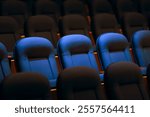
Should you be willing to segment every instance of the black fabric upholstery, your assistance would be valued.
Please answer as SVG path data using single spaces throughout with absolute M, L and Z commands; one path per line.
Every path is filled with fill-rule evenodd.
M 63 5 L 63 9 L 64 15 L 71 14 L 77 14 L 81 15 L 86 16 L 88 15 L 87 10 L 85 7 L 85 5 L 82 1 L 78 0 L 67 0 L 65 1 L 64 1 Z
M 3 2 L 2 7 L 2 15 L 6 16 L 10 16 L 14 18 L 17 22 L 19 26 L 19 33 L 22 35 L 24 35 L 24 24 L 29 15 L 27 4 L 23 1 L 19 0 L 7 0 Z
M 0 42 L 2 42 L 6 47 L 8 51 L 8 52 L 12 52 L 13 50 L 13 46 L 14 48 L 15 42 L 19 39 L 19 35 L 18 32 L 19 28 L 18 24 L 13 18 L 5 16 L 0 16 Z
M 2 86 L 2 98 L 6 100 L 34 100 L 38 99 L 42 100 L 46 99 L 50 99 L 50 87 L 48 79 L 40 74 L 34 73 L 30 73 L 25 72 L 27 73 L 20 73 L 12 75 L 8 77 L 3 81 Z
M 63 35 L 72 34 L 82 34 L 88 36 L 89 36 L 88 31 L 89 27 L 88 26 L 87 20 L 83 16 L 74 14 L 75 15 L 67 15 L 63 17 L 62 22 L 62 26 L 61 24 L 62 27 Z
M 58 98 L 60 99 L 67 100 L 95 100 L 104 99 L 104 95 L 101 89 L 101 82 L 99 77 L 99 73 L 95 70 L 90 68 L 84 67 L 75 67 L 73 68 L 66 69 L 59 75 L 57 83 L 58 94 Z
M 57 43 L 57 38 L 58 28 L 55 21 L 50 17 L 43 15 L 36 15 L 38 16 L 33 16 L 29 18 L 27 26 L 28 36 L 38 36 L 46 38 L 50 40 L 55 47 L 56 47 Z
M 142 76 L 139 68 L 136 64 L 128 62 L 119 62 L 117 63 L 111 64 L 106 70 L 104 77 L 105 87 L 108 98 L 112 99 L 125 100 L 140 100 L 149 99 L 147 92 L 147 90 L 145 88 Z
M 116 15 L 106 13 L 102 13 L 100 14 L 96 14 L 93 19 L 92 22 L 92 27 L 91 25 L 95 38 L 96 39 L 97 39 L 99 35 L 104 34 L 102 33 L 114 32 L 118 32 L 118 34 L 120 30 L 119 25 L 115 16 Z
M 60 16 L 60 11 L 59 6 L 55 1 L 49 0 L 37 0 L 37 2 L 35 4 L 35 14 L 38 15 L 47 15 L 54 19 L 54 22 L 55 20 L 57 24 Z
M 114 14 L 113 13 L 113 9 L 110 3 L 106 0 L 90 0 L 90 2 L 89 7 L 91 16 L 93 16 L 97 14 L 106 13 Z
M 134 12 L 130 13 L 126 13 L 124 16 L 123 23 L 123 29 L 125 34 L 130 42 L 131 42 L 132 37 L 135 32 L 141 30 L 147 30 L 148 28 L 148 24 L 147 20 L 142 14 Z

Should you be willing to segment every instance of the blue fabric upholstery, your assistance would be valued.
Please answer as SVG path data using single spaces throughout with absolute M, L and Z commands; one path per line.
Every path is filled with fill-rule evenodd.
M 50 41 L 44 38 L 40 37 L 28 37 L 30 38 L 25 38 L 19 41 L 18 42 L 15 47 L 15 55 L 14 55 L 16 59 L 19 70 L 19 71 L 24 72 L 36 72 L 40 73 L 44 75 L 49 79 L 52 88 L 56 86 L 56 81 L 58 74 L 58 70 L 55 58 L 53 46 Z
M 7 55 L 8 54 L 5 46 L 1 43 L 0 44 L 0 81 L 1 81 L 6 77 L 11 74 L 10 66 L 9 65 L 9 61 Z
M 132 41 L 134 53 L 138 64 L 139 64 L 140 67 L 142 67 L 142 72 L 145 76 L 146 72 L 146 69 L 147 67 L 150 63 L 150 31 L 146 30 L 140 30 L 142 31 L 137 31 L 134 35 Z
M 89 67 L 94 69 L 98 71 L 99 71 L 98 68 L 95 57 L 93 53 L 94 52 L 93 49 L 91 41 L 88 37 L 83 35 L 78 34 L 75 34 L 71 35 L 65 36 L 60 39 L 58 43 L 58 54 L 60 57 L 62 65 L 64 69 L 67 68 L 75 67 L 80 66 Z
M 105 69 L 111 64 L 116 62 L 127 61 L 131 62 L 132 60 L 132 58 L 130 54 L 129 45 L 127 40 L 126 37 L 121 34 L 117 33 L 106 33 L 98 37 L 97 42 L 97 51 L 98 49 L 99 58 L 101 58 L 104 69 Z

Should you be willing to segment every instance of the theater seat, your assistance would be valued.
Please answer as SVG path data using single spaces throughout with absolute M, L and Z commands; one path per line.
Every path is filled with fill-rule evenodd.
M 86 18 L 80 15 L 75 14 L 71 15 L 67 15 L 62 18 L 61 25 L 61 30 L 63 35 L 74 34 L 82 34 L 88 36 L 89 36 L 89 29 L 87 21 L 88 20 L 84 19 Z
M 15 44 L 15 42 L 19 39 L 19 35 L 20 37 L 18 30 L 19 32 L 19 27 L 17 22 L 13 18 L 6 16 L 0 16 L 0 42 L 2 42 L 6 47 L 10 55 L 12 55 L 13 48 Z
M 130 13 L 126 13 L 124 16 L 123 27 L 124 33 L 129 41 L 130 42 L 131 42 L 133 34 L 137 31 L 142 30 L 147 30 L 148 28 L 148 24 L 147 20 L 142 14 L 134 12 Z
M 58 23 L 60 16 L 60 10 L 59 6 L 55 1 L 49 0 L 37 0 L 34 5 L 35 9 L 35 14 L 38 15 L 47 15 L 54 19 L 54 22 L 55 20 L 57 24 Z
M 24 24 L 29 15 L 27 4 L 23 1 L 19 0 L 5 0 L 2 4 L 2 15 L 5 16 L 10 16 L 14 18 L 17 22 L 19 25 L 19 31 L 20 35 L 24 35 Z
M 97 100 L 104 99 L 104 95 L 102 91 L 101 83 L 100 81 L 98 72 L 93 69 L 85 67 L 76 67 L 72 68 L 66 69 L 59 75 L 57 83 L 58 98 L 62 100 Z
M 58 70 L 55 58 L 53 45 L 52 45 L 50 41 L 44 38 L 40 37 L 28 37 L 30 38 L 25 38 L 17 42 L 16 46 L 15 47 L 15 52 L 14 54 L 16 61 L 18 69 L 21 72 L 35 72 L 40 73 L 47 77 L 50 82 L 52 88 L 56 86 L 56 81 L 58 74 Z
M 104 78 L 106 92 L 107 96 L 109 99 L 118 100 L 145 100 L 149 99 L 149 97 L 146 89 L 144 85 L 144 81 L 143 80 L 142 75 L 139 68 L 136 64 L 129 62 L 120 62 L 112 64 L 106 69 L 105 73 Z
M 89 7 L 91 16 L 93 16 L 97 14 L 106 13 L 113 14 L 113 12 L 114 14 L 113 9 L 110 3 L 106 0 L 89 0 L 89 4 L 90 2 Z
M 9 65 L 9 61 L 7 55 L 8 54 L 5 46 L 1 43 L 0 44 L 0 82 L 6 77 L 10 75 L 11 73 L 10 66 Z
M 58 39 L 57 35 L 58 31 L 58 29 L 57 25 L 54 20 L 50 17 L 43 15 L 36 15 L 38 16 L 33 16 L 29 18 L 27 25 L 28 36 L 38 36 L 46 38 L 50 40 L 54 46 L 55 47 L 56 47 Z
M 64 15 L 71 14 L 77 14 L 85 16 L 85 17 L 88 16 L 88 12 L 86 11 L 88 11 L 85 6 L 85 5 L 82 1 L 78 0 L 65 0 L 63 3 L 63 9 Z
M 135 57 L 137 62 L 141 68 L 142 70 L 142 72 L 145 76 L 147 67 L 150 63 L 150 53 L 149 55 L 150 51 L 150 31 L 148 30 L 140 30 L 142 31 L 137 31 L 134 35 L 132 41 L 133 49 Z
M 104 34 L 102 33 L 115 32 L 119 32 L 117 33 L 121 32 L 120 29 L 120 27 L 115 16 L 116 15 L 105 13 L 100 13 L 102 14 L 97 14 L 95 15 L 93 20 L 92 21 L 92 27 L 91 25 L 95 39 L 97 39 L 99 35 Z
M 58 44 L 58 54 L 60 58 L 62 65 L 64 69 L 67 68 L 75 67 L 80 66 L 89 67 L 94 69 L 98 71 L 99 71 L 95 57 L 93 53 L 94 53 L 93 49 L 92 44 L 89 38 L 83 35 L 77 34 L 73 34 L 75 35 L 70 35 L 62 37 L 59 41 Z
M 5 79 L 2 84 L 2 99 L 7 100 L 45 100 L 50 99 L 50 86 L 49 82 L 43 75 L 35 73 L 19 73 L 10 76 Z
M 110 64 L 117 62 L 123 61 L 127 61 L 132 62 L 132 58 L 130 54 L 129 45 L 127 40 L 125 36 L 121 34 L 117 33 L 106 33 L 98 37 L 97 42 L 97 49 L 99 57 L 100 59 L 101 57 L 102 64 L 105 70 Z

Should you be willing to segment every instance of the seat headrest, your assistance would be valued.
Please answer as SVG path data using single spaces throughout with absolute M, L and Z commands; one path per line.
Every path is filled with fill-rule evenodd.
M 102 35 L 98 37 L 97 43 L 100 48 L 100 50 L 104 50 L 105 49 L 111 52 L 116 51 L 121 51 L 126 49 L 126 47 L 127 49 L 129 45 L 127 40 L 125 36 L 121 34 L 117 33 L 104 33 L 106 34 L 102 34 Z
M 16 51 L 17 51 L 19 56 L 26 56 L 30 58 L 48 58 L 50 54 L 54 54 L 54 50 L 53 46 L 49 40 L 45 38 L 39 37 L 27 37 L 29 38 L 25 38 L 17 42 L 16 46 L 15 47 Z
M 142 48 L 150 47 L 150 31 L 148 30 L 140 30 L 142 31 L 137 31 L 133 36 L 133 42 L 134 46 L 139 47 L 144 47 Z
M 63 54 L 68 52 L 72 54 L 83 53 L 87 53 L 92 50 L 92 47 L 91 40 L 86 36 L 78 34 L 75 34 L 71 35 L 65 36 L 60 39 L 58 43 L 58 47 Z
M 141 79 L 142 77 L 139 66 L 133 63 L 129 62 L 116 62 L 118 63 L 114 63 L 107 67 L 109 68 L 106 69 L 105 76 L 104 74 L 105 78 L 103 79 L 112 83 L 115 82 L 113 83 L 118 83 L 122 85 L 127 84 L 138 83 L 140 77 Z
M 49 32 L 55 30 L 57 31 L 57 26 L 56 28 L 55 22 L 51 17 L 43 15 L 39 15 L 35 16 L 30 17 L 29 21 L 28 19 L 28 24 L 29 30 L 31 30 L 35 32 L 45 32 L 43 31 L 47 32 L 48 31 Z
M 85 18 L 84 17 L 84 16 L 74 14 L 72 15 L 67 15 L 63 17 L 63 22 L 65 29 L 67 27 L 71 29 L 83 29 L 86 25 L 87 27 L 87 23 Z
M 7 78 L 3 81 L 2 88 L 2 97 L 5 99 L 10 99 L 12 100 L 17 99 L 21 100 L 34 99 L 44 99 L 48 98 L 50 91 L 50 85 L 48 79 L 42 75 L 37 73 L 31 73 L 25 72 L 27 73 L 20 73 L 12 75 Z
M 58 83 L 60 86 L 64 86 L 60 88 L 64 88 L 64 89 L 66 88 L 75 91 L 82 90 L 95 89 L 96 86 L 97 88 L 97 84 L 98 86 L 100 82 L 99 73 L 95 70 L 90 68 L 84 67 L 76 67 L 72 68 L 66 69 L 59 75 L 58 79 Z M 59 84 L 60 83 L 62 84 Z
M 18 28 L 18 24 L 15 19 L 12 18 L 7 16 L 1 16 L 0 19 L 0 28 L 1 26 L 0 30 L 0 34 L 14 33 L 17 32 Z

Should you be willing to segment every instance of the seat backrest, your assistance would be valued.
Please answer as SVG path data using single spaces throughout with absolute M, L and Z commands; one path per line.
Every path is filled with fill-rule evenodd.
M 106 0 L 91 0 L 90 2 L 90 6 L 89 4 L 91 15 L 93 16 L 97 14 L 104 13 L 108 13 L 112 14 L 113 12 L 113 10 L 111 4 Z
M 144 83 L 142 76 L 141 72 L 140 74 L 140 70 L 138 66 L 138 65 L 135 64 L 130 62 L 118 62 L 120 63 L 116 63 L 112 64 L 106 69 L 104 77 L 105 86 L 107 97 L 111 99 L 124 100 L 142 100 L 149 99 L 149 97 L 146 89 Z
M 62 26 L 61 24 L 62 28 L 62 31 L 63 35 L 74 34 L 82 34 L 88 36 L 89 36 L 88 31 L 89 27 L 88 26 L 87 20 L 85 19 L 86 18 L 80 15 L 72 14 L 74 15 L 67 15 L 62 18 Z
M 13 18 L 5 16 L 0 16 L 0 28 L 1 26 L 0 31 L 0 42 L 2 42 L 6 47 L 8 51 L 8 52 L 12 52 L 13 50 L 13 46 L 14 48 L 15 43 L 19 38 L 18 29 L 19 31 L 18 23 Z
M 5 79 L 2 83 L 2 99 L 7 100 L 40 100 L 45 100 L 50 99 L 50 86 L 49 82 L 43 75 L 35 73 L 16 73 L 18 74 L 11 75 Z
M 143 14 L 146 14 L 150 12 L 150 6 L 149 8 L 150 2 L 149 0 L 139 0 L 140 2 L 140 9 Z
M 36 15 L 38 16 L 33 16 L 29 18 L 27 25 L 28 36 L 38 36 L 46 38 L 50 40 L 55 47 L 56 47 L 57 43 L 57 38 L 58 28 L 54 20 L 50 17 L 43 15 Z
M 140 30 L 142 31 L 137 31 L 133 36 L 132 42 L 134 54 L 138 64 L 145 69 L 145 73 L 146 73 L 146 69 L 147 67 L 150 63 L 150 53 L 149 55 L 150 51 L 150 31 L 148 30 Z
M 87 10 L 85 7 L 85 5 L 82 1 L 78 0 L 67 0 L 65 1 L 64 1 L 63 5 L 63 9 L 64 15 L 71 14 L 77 14 L 81 15 L 86 16 L 88 15 Z
M 136 5 L 131 1 L 133 0 L 118 0 L 116 1 L 116 5 L 117 13 L 120 20 L 124 15 L 125 13 L 132 12 L 137 12 L 137 8 Z
M 60 16 L 60 10 L 58 4 L 53 1 L 49 0 L 38 0 L 35 4 L 35 14 L 38 15 L 47 15 L 53 18 L 55 22 L 56 20 L 57 24 Z
M 104 69 L 105 69 L 111 64 L 116 62 L 125 61 L 130 61 L 131 63 L 132 59 L 132 58 L 130 54 L 129 45 L 127 40 L 125 36 L 121 34 L 117 33 L 105 33 L 98 37 L 97 42 L 97 49 L 100 60 L 101 59 Z
M 0 82 L 6 77 L 10 75 L 11 74 L 10 65 L 9 67 L 9 62 L 7 54 L 8 54 L 5 46 L 1 43 L 0 44 Z
M 28 37 L 30 38 L 25 38 L 17 42 L 15 47 L 15 51 L 14 55 L 17 63 L 18 70 L 21 72 L 37 72 L 42 74 L 47 77 L 50 82 L 51 86 L 51 87 L 55 87 L 56 83 L 56 81 L 58 74 L 58 70 L 56 62 L 54 53 L 54 49 L 50 41 L 47 39 L 40 37 Z
M 59 75 L 57 83 L 58 97 L 58 98 L 64 100 L 97 100 L 104 99 L 104 95 L 102 91 L 101 82 L 99 78 L 99 73 L 93 69 L 84 67 L 75 67 L 73 68 L 66 69 Z
M 95 39 L 97 39 L 97 37 L 103 33 L 112 32 L 118 32 L 118 33 L 120 32 L 120 28 L 116 18 L 115 15 L 106 13 L 102 13 L 104 14 L 98 14 L 94 16 L 94 20 L 92 22 L 92 26 L 91 26 L 93 30 L 94 36 L 95 34 Z
M 148 24 L 147 20 L 142 14 L 134 12 L 130 13 L 128 13 L 124 16 L 123 27 L 124 32 L 127 37 L 127 38 L 129 41 L 130 43 L 132 38 L 132 37 L 135 32 L 141 30 L 147 30 L 148 28 Z
M 6 16 L 10 16 L 12 17 L 18 22 L 19 26 L 19 33 L 23 35 L 24 33 L 24 24 L 29 15 L 27 4 L 23 1 L 17 0 L 7 0 L 3 2 L 2 7 L 2 15 Z
M 83 35 L 75 34 L 77 35 L 73 34 L 75 35 L 70 35 L 62 37 L 59 41 L 58 44 L 58 54 L 61 60 L 61 61 L 63 68 L 68 68 L 78 66 L 83 66 L 92 68 L 98 71 L 98 68 L 95 57 L 93 53 L 94 52 L 93 49 L 92 44 L 89 38 Z

